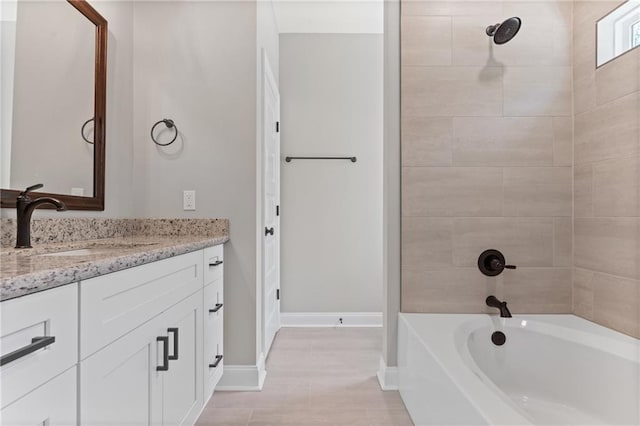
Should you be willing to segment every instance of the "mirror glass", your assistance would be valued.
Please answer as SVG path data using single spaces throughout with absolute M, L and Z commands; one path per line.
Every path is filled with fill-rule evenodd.
M 600 66 L 608 62 L 634 48 L 640 46 L 640 0 L 628 0 L 612 11 L 597 22 L 597 66 Z
M 1 36 L 1 65 L 0 70 L 2 103 L 0 112 L 1 144 L 1 188 L 21 190 L 36 183 L 44 183 L 44 192 L 93 197 L 94 163 L 94 146 L 83 139 L 94 141 L 93 121 L 88 122 L 81 135 L 82 124 L 92 119 L 94 112 L 96 26 L 67 1 L 4 1 L 0 1 Z

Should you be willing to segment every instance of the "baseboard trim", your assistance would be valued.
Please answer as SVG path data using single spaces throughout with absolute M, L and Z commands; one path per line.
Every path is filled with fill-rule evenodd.
M 392 390 L 398 390 L 398 372 L 397 367 L 388 367 L 385 361 L 381 356 L 379 367 L 377 374 L 378 379 L 381 389 L 385 391 Z
M 383 323 L 382 312 L 349 312 L 345 313 L 335 312 L 313 312 L 309 313 L 304 312 L 300 313 L 280 313 L 281 327 L 382 327 Z M 339 321 L 342 317 L 342 323 Z
M 261 391 L 266 377 L 265 360 L 264 354 L 261 354 L 256 365 L 224 365 L 224 372 L 222 377 L 214 391 Z

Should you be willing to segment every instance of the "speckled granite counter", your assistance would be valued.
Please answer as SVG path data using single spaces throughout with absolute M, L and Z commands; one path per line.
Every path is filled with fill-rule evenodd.
M 228 220 L 202 220 L 198 221 L 158 219 L 135 223 L 130 231 L 132 235 L 81 241 L 54 242 L 49 244 L 34 244 L 34 249 L 16 249 L 7 246 L 0 249 L 0 301 L 2 301 L 121 270 L 228 242 Z M 48 256 L 48 254 L 74 250 L 87 249 L 92 253 L 66 256 Z

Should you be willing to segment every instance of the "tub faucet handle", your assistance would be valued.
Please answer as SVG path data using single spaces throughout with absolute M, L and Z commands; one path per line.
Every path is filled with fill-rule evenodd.
M 516 265 L 507 265 L 505 259 L 504 255 L 499 251 L 494 249 L 485 250 L 478 258 L 478 266 L 481 272 L 485 275 L 493 277 L 498 275 L 502 273 L 506 269 L 516 269 Z

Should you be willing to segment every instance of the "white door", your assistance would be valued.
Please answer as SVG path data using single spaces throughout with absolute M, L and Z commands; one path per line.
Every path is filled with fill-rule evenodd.
M 266 358 L 276 333 L 280 327 L 280 311 L 279 294 L 280 272 L 280 232 L 279 214 L 280 192 L 280 135 L 279 130 L 280 99 L 278 89 L 270 67 L 265 50 L 262 54 L 263 68 L 263 115 L 263 142 L 262 179 L 263 209 L 262 213 L 263 231 L 262 257 L 263 275 L 263 310 L 263 343 L 262 348 Z

